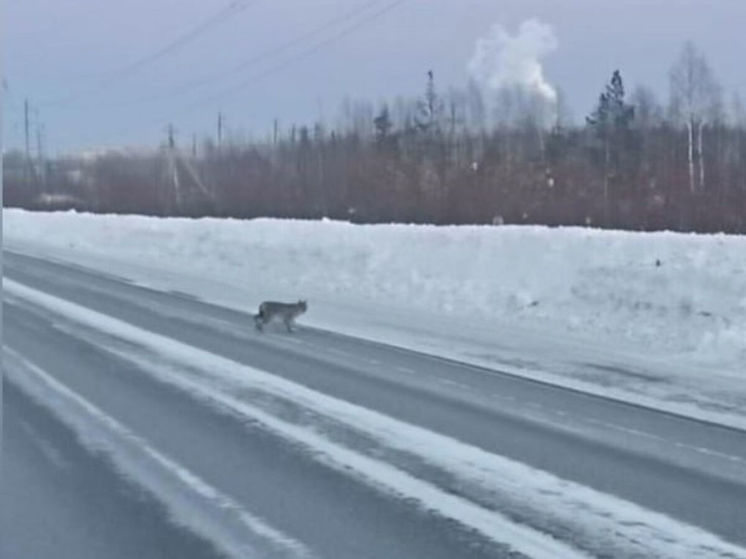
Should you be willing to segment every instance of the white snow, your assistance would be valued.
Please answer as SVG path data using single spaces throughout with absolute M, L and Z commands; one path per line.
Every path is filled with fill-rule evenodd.
M 724 423 L 746 426 L 746 237 L 665 233 L 638 233 L 570 228 L 499 226 L 442 227 L 403 225 L 356 225 L 332 221 L 177 219 L 3 210 L 5 248 L 73 262 L 114 273 L 155 288 L 187 292 L 209 301 L 252 313 L 262 299 L 309 299 L 309 312 L 300 322 L 434 353 Z
M 570 527 L 586 548 L 595 553 L 612 551 L 623 556 L 678 557 L 746 557 L 746 551 L 702 530 L 640 507 L 625 500 L 590 489 L 521 463 L 485 451 L 459 441 L 315 391 L 299 384 L 143 329 L 84 307 L 7 280 L 5 287 L 12 294 L 85 326 L 146 349 L 150 355 L 140 358 L 129 349 L 119 355 L 139 363 L 144 371 L 229 411 L 259 422 L 275 433 L 308 448 L 320 459 L 398 496 L 418 501 L 425 509 L 435 511 L 532 557 L 581 557 L 585 555 L 529 527 L 512 522 L 501 514 L 462 498 L 454 496 L 397 468 L 344 447 L 307 427 L 295 425 L 262 410 L 250 399 L 245 401 L 225 387 L 254 388 L 287 399 L 302 407 L 332 418 L 394 448 L 413 454 L 494 495 L 496 502 L 521 503 L 530 510 L 533 518 L 551 518 L 552 523 Z M 186 369 L 198 369 L 205 377 L 197 381 L 185 374 Z M 173 365 L 170 369 L 153 356 Z

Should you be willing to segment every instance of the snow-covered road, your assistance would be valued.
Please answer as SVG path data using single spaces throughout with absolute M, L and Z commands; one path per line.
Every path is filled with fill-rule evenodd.
M 43 557 L 56 548 L 59 556 L 82 557 L 110 545 L 111 558 L 141 547 L 143 557 L 238 557 L 507 557 L 511 551 L 532 557 L 746 557 L 746 433 L 480 368 L 310 328 L 288 335 L 281 332 L 255 333 L 247 313 L 207 304 L 181 294 L 152 291 L 100 273 L 6 252 L 4 292 L 6 399 L 6 474 L 13 478 L 4 495 L 3 557 Z M 56 525 L 59 535 L 44 529 Z

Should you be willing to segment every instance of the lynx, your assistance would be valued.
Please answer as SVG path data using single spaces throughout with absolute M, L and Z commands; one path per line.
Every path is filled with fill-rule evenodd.
M 296 318 L 307 311 L 307 302 L 304 300 L 300 300 L 296 303 L 286 303 L 270 301 L 263 302 L 259 307 L 259 311 L 254 317 L 256 329 L 262 332 L 264 325 L 276 319 L 281 319 L 285 326 L 288 332 L 292 332 L 292 327 Z

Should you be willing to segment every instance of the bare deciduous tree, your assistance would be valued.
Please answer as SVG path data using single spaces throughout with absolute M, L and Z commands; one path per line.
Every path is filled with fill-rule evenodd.
M 705 189 L 705 169 L 703 153 L 703 127 L 709 122 L 715 121 L 721 108 L 721 90 L 704 55 L 699 52 L 692 42 L 687 42 L 670 72 L 670 90 L 672 115 L 676 121 L 686 126 L 688 142 L 688 167 L 691 193 L 696 191 L 695 176 L 695 165 L 699 166 L 699 189 Z M 695 160 L 695 140 L 696 142 L 696 163 Z
M 629 100 L 630 104 L 635 107 L 635 117 L 634 124 L 636 127 L 644 130 L 653 128 L 660 125 L 664 119 L 663 109 L 657 99 L 653 90 L 646 86 L 638 85 L 630 95 Z

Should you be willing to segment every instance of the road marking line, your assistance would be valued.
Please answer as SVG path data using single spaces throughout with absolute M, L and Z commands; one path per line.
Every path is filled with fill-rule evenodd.
M 467 480 L 479 480 L 494 491 L 520 488 L 520 494 L 557 519 L 572 511 L 573 526 L 590 530 L 595 539 L 602 533 L 611 539 L 603 545 L 629 546 L 641 554 L 670 557 L 714 555 L 746 558 L 746 549 L 727 542 L 714 534 L 627 501 L 557 477 L 549 473 L 500 456 L 448 437 L 327 395 L 294 382 L 141 328 L 90 309 L 6 280 L 5 289 L 78 323 L 138 345 L 166 359 L 205 371 L 218 378 L 238 382 L 284 397 L 382 437 L 382 442 L 411 451 Z M 475 529 L 498 542 L 507 543 L 517 550 L 534 557 L 585 556 L 582 552 L 568 546 L 558 553 L 561 542 L 533 529 L 513 522 L 497 513 L 443 491 L 387 464 L 376 461 L 333 443 L 314 432 L 281 420 L 206 385 L 176 375 L 170 382 L 179 383 L 193 394 L 220 402 L 229 409 L 233 406 L 273 430 L 314 449 L 324 451 L 333 463 L 343 461 L 341 466 L 395 493 L 412 498 L 427 508 Z M 547 488 L 555 488 L 559 493 L 548 492 Z
M 516 523 L 498 511 L 493 511 L 413 476 L 387 463 L 379 461 L 330 441 L 314 431 L 287 422 L 203 383 L 199 383 L 177 374 L 170 374 L 168 381 L 191 393 L 220 404 L 224 408 L 252 418 L 279 435 L 312 450 L 312 456 L 325 459 L 326 463 L 383 491 L 400 498 L 413 500 L 424 510 L 452 520 L 500 545 L 504 545 L 535 559 L 589 559 L 589 555 L 550 535 L 523 524 Z M 75 322 L 144 347 L 158 354 L 183 362 L 186 358 L 191 367 L 204 367 L 230 370 L 239 375 L 259 376 L 270 382 L 286 386 L 291 392 L 300 391 L 378 417 L 380 414 L 316 392 L 300 385 L 150 331 L 82 306 L 19 284 L 11 280 L 5 280 L 4 287 L 16 295 L 66 317 Z M 420 430 L 382 415 L 384 420 L 400 426 Z
M 467 385 L 450 379 L 445 378 L 439 380 L 439 383 L 445 385 L 452 386 L 461 389 L 471 391 L 471 387 Z
M 24 369 L 20 375 L 13 366 L 4 368 L 13 382 L 75 430 L 84 445 L 105 451 L 123 471 L 164 503 L 176 519 L 197 533 L 201 534 L 236 558 L 242 559 L 248 551 L 257 552 L 256 545 L 263 542 L 270 544 L 281 557 L 304 558 L 312 557 L 310 551 L 301 543 L 277 530 L 258 517 L 244 509 L 239 503 L 153 447 L 148 442 L 79 394 L 70 389 L 38 366 L 7 346 L 3 346 L 6 357 Z M 170 491 L 159 486 L 152 474 L 132 475 L 132 450 L 139 452 L 184 488 L 196 494 L 220 513 L 216 519 L 207 517 L 198 510 L 184 510 L 183 500 L 163 493 Z M 232 529 L 227 530 L 220 526 L 220 516 L 232 522 Z M 94 433 L 97 426 L 104 434 Z

